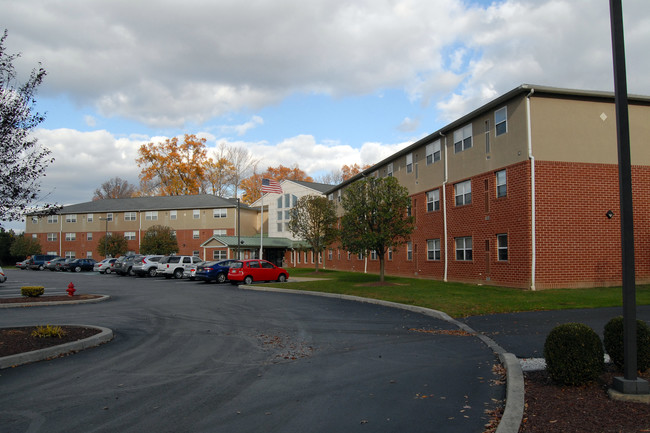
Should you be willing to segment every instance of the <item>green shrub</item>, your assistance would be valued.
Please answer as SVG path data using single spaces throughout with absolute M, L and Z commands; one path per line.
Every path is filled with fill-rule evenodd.
M 623 340 L 624 336 L 623 325 L 623 317 L 619 316 L 612 319 L 605 325 L 604 332 L 604 346 L 612 361 L 621 370 L 624 365 L 624 345 Z M 650 368 L 650 328 L 643 320 L 637 320 L 636 336 L 637 346 L 637 369 L 642 372 Z
M 59 326 L 54 326 L 49 325 L 45 326 L 39 326 L 34 329 L 31 334 L 32 337 L 45 338 L 49 338 L 53 337 L 62 338 L 67 333 Z
M 548 334 L 544 347 L 544 356 L 546 360 L 548 374 L 553 381 L 564 385 L 581 385 L 596 380 L 604 370 L 604 352 L 602 343 L 595 331 L 588 326 L 580 323 L 567 323 L 556 327 Z
M 22 296 L 31 297 L 36 297 L 40 296 L 44 294 L 44 287 L 42 286 L 25 286 L 21 287 L 21 294 Z

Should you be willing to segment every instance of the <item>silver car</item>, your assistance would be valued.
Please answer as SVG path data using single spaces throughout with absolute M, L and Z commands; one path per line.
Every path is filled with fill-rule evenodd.
M 0 283 L 2 283 L 6 281 L 7 279 L 6 275 L 3 270 L 1 266 L 0 268 Z

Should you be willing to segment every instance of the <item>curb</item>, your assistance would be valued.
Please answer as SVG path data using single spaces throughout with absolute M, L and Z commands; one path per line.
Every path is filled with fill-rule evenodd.
M 42 302 L 22 303 L 0 304 L 0 309 L 5 308 L 32 307 L 42 306 L 63 305 L 73 305 L 87 303 L 95 303 L 105 301 L 111 298 L 109 295 L 100 295 L 99 298 L 80 300 L 70 301 L 52 301 Z
M 396 308 L 436 318 L 452 324 L 467 332 L 475 335 L 497 354 L 506 371 L 506 402 L 503 414 L 495 433 L 517 433 L 523 418 L 524 406 L 524 383 L 523 372 L 520 362 L 514 354 L 507 352 L 493 340 L 486 336 L 478 333 L 467 325 L 452 318 L 444 312 L 427 308 L 374 299 L 348 295 L 277 288 L 256 286 L 249 285 L 245 286 L 239 285 L 240 289 L 293 294 L 299 294 L 348 300 Z
M 43 349 L 2 357 L 0 357 L 0 369 L 19 366 L 25 364 L 45 360 L 51 358 L 60 356 L 68 353 L 80 351 L 89 348 L 98 346 L 113 339 L 113 331 L 107 328 L 89 325 L 67 324 L 58 326 L 72 326 L 97 329 L 102 332 L 87 338 Z

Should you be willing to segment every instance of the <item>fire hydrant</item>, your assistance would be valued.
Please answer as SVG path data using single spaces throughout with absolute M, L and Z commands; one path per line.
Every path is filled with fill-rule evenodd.
M 75 290 L 74 285 L 71 281 L 66 291 L 68 292 L 68 296 L 73 296 L 76 289 Z

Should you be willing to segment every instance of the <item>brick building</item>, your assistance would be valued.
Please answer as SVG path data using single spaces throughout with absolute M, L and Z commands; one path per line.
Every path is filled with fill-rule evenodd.
M 528 85 L 522 85 L 429 135 L 327 192 L 329 198 L 337 202 L 348 184 L 364 176 L 395 176 L 410 192 L 416 228 L 409 243 L 389 253 L 385 273 L 389 274 L 535 289 L 617 285 L 621 283 L 621 256 L 616 125 L 614 95 L 610 93 L 580 91 Z M 634 207 L 636 277 L 638 282 L 650 281 L 650 124 L 650 98 L 629 95 Z M 371 251 L 366 258 L 351 255 L 334 245 L 324 253 L 323 265 L 330 269 L 378 272 L 379 262 Z

